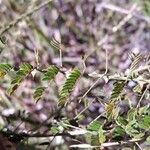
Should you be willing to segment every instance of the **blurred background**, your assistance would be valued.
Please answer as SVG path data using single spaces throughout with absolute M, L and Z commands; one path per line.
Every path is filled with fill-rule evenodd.
M 70 70 L 75 67 L 77 67 L 83 70 L 85 65 L 85 72 L 77 85 L 67 106 L 62 115 L 72 118 L 76 116 L 85 106 L 84 102 L 79 104 L 78 101 L 81 96 L 90 88 L 95 81 L 96 80 L 87 74 L 96 73 L 104 74 L 105 70 L 105 51 L 107 48 L 108 54 L 108 73 L 111 74 L 123 72 L 128 68 L 131 62 L 128 55 L 130 52 L 141 53 L 145 56 L 145 60 L 149 56 L 150 48 L 150 0 L 52 0 L 52 2 L 43 7 L 28 17 L 18 21 L 15 25 L 2 34 L 0 46 L 1 53 L 0 56 L 0 62 L 13 64 L 17 69 L 22 62 L 27 62 L 35 66 L 36 64 L 36 58 L 35 54 L 38 49 L 39 61 L 39 68 L 45 69 L 50 65 L 54 64 L 60 67 L 60 61 L 59 50 L 50 46 L 54 38 L 61 42 L 62 58 L 63 67 L 65 71 Z M 10 78 L 8 77 L 0 81 L 0 109 L 1 115 L 6 117 L 1 117 L 1 126 L 4 126 L 12 130 L 25 131 L 32 129 L 34 125 L 15 118 L 7 118 L 6 116 L 22 114 L 31 118 L 36 121 L 41 122 L 47 119 L 49 113 L 54 112 L 57 108 L 58 91 L 63 83 L 65 78 L 63 74 L 59 73 L 54 83 L 41 83 L 40 74 L 38 71 L 34 77 L 30 76 L 25 79 L 15 93 L 11 97 L 6 94 L 6 90 L 9 85 Z M 28 12 L 29 12 L 46 1 L 40 0 L 0 0 L 0 31 L 3 31 L 4 28 L 19 17 Z M 96 99 L 100 98 L 105 102 L 110 95 L 112 87 L 112 83 L 109 83 L 104 86 L 104 81 L 99 81 L 94 87 L 85 97 L 86 102 L 89 103 L 94 100 L 88 109 L 84 112 L 80 122 L 81 125 L 86 125 L 104 111 L 103 105 Z M 42 84 L 49 87 L 42 98 L 37 104 L 32 97 L 34 88 Z M 71 140 L 66 138 L 67 139 L 59 139 L 53 143 L 50 149 L 56 149 L 58 145 L 58 149 L 67 149 L 67 145 L 70 145 Z M 129 89 L 128 94 L 134 106 L 136 97 Z M 123 105 L 122 114 L 129 108 L 126 104 L 122 104 Z M 42 149 L 39 145 L 35 149 Z M 146 105 L 149 102 L 145 101 Z M 83 59 L 85 64 L 83 66 Z

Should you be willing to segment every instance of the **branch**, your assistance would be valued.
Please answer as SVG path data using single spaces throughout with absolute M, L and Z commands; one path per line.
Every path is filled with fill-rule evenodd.
M 143 82 L 149 84 L 150 84 L 150 80 L 148 79 L 146 79 L 141 76 L 139 76 L 135 78 L 128 78 L 126 74 L 126 73 L 123 75 L 116 74 L 112 75 L 106 75 L 102 77 L 105 78 L 103 79 L 111 80 L 115 80 L 130 81 L 131 80 L 137 82 Z M 143 72 L 147 70 L 149 70 L 150 66 L 149 65 L 147 66 L 139 67 L 139 68 L 133 71 L 133 73 L 138 74 L 141 72 Z M 99 78 L 103 76 L 101 75 L 101 74 L 94 73 L 90 73 L 92 74 L 89 74 L 89 76 L 95 78 Z
M 135 144 L 133 143 L 137 144 L 137 142 L 141 142 L 145 141 L 148 136 L 149 136 L 149 132 L 147 132 L 143 138 L 139 139 L 134 139 L 123 141 L 113 142 L 109 142 L 103 143 L 99 146 L 93 146 L 89 144 L 80 144 L 72 145 L 69 147 L 76 148 L 93 148 L 91 149 L 96 148 L 102 148 L 116 146 L 129 145 L 131 143 Z
M 130 15 L 130 10 L 127 10 L 123 8 L 116 6 L 112 4 L 104 3 L 102 3 L 101 7 L 106 9 L 110 9 L 109 10 L 117 12 L 128 15 L 129 13 Z M 135 12 L 136 13 L 131 14 L 134 15 L 132 16 L 140 20 L 144 21 L 148 23 L 150 23 L 150 17 L 145 17 L 147 16 L 140 15 Z
M 0 131 L 0 135 L 1 134 L 7 137 L 12 137 L 12 135 L 15 139 L 15 137 L 19 137 L 23 139 L 24 138 L 32 138 L 34 137 L 39 138 L 46 137 L 61 136 L 67 136 L 72 137 L 72 135 L 68 134 L 70 133 L 65 132 L 54 134 L 48 134 L 34 133 L 30 133 L 32 134 L 22 132 L 18 133 L 16 133 L 12 131 L 8 130 L 10 131 Z

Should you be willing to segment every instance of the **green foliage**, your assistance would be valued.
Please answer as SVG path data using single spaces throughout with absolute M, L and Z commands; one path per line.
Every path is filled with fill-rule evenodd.
M 138 123 L 139 123 L 139 127 L 142 129 L 149 130 L 150 128 L 150 115 L 146 115 L 140 119 Z
M 106 138 L 105 131 L 103 130 L 103 126 L 101 122 L 96 120 L 94 121 L 92 121 L 88 126 L 87 128 L 90 132 L 91 130 L 91 133 L 87 135 L 90 140 L 91 145 L 96 145 L 97 146 L 105 142 Z
M 139 134 L 138 127 L 138 122 L 137 124 L 136 120 L 133 120 L 129 122 L 128 123 L 125 128 L 126 133 L 132 137 L 137 136 L 135 135 Z
M 45 87 L 40 87 L 36 88 L 34 92 L 33 97 L 36 101 L 40 100 L 42 96 L 44 91 L 45 91 Z
M 15 72 L 15 77 L 12 79 L 11 84 L 11 85 L 8 90 L 8 94 L 11 95 L 18 87 L 24 78 L 29 74 L 30 74 L 33 68 L 30 64 L 26 63 L 23 63 L 19 68 L 19 70 Z
M 55 78 L 55 77 L 59 71 L 59 68 L 53 65 L 49 67 L 46 71 L 44 69 L 45 72 L 42 79 L 44 81 L 50 81 Z M 36 88 L 34 92 L 33 97 L 36 101 L 40 100 L 46 88 L 47 87 L 40 87 Z
M 128 76 L 131 77 L 129 76 L 133 77 L 134 75 L 135 68 L 136 70 L 138 66 L 141 61 L 142 57 L 143 56 L 139 53 L 137 54 L 131 53 L 130 56 L 132 62 L 129 69 L 129 73 Z
M 105 122 L 96 120 L 92 121 L 88 126 L 87 124 L 87 131 L 85 135 L 87 139 L 90 139 L 90 144 L 94 146 L 98 146 L 104 143 L 108 137 L 107 133 L 111 134 L 111 138 L 114 140 L 119 140 L 123 138 L 125 136 L 131 138 L 138 139 L 142 139 L 145 135 L 150 129 L 150 110 L 149 106 L 146 106 L 137 108 L 132 107 L 127 111 L 125 116 L 120 116 L 119 111 L 119 107 L 118 105 L 123 96 L 122 92 L 123 92 L 128 79 L 130 80 L 135 77 L 136 79 L 136 76 L 134 76 L 134 72 L 137 68 L 141 60 L 142 57 L 139 53 L 138 55 L 132 54 L 132 62 L 127 75 L 126 73 L 125 76 L 126 78 L 127 76 L 127 80 L 115 80 L 111 94 L 108 103 L 105 103 L 105 114 L 108 122 L 113 120 L 113 127 L 111 130 L 107 130 L 104 128 L 105 124 Z M 67 77 L 60 91 L 59 96 L 58 105 L 63 106 L 65 105 L 71 94 L 77 81 L 81 75 L 81 74 L 80 70 L 75 68 L 70 73 Z M 11 95 L 18 87 L 21 83 L 34 69 L 31 65 L 27 63 L 24 63 L 20 66 L 18 71 L 14 71 L 13 70 L 14 76 L 11 81 L 11 85 L 9 89 L 8 88 L 8 93 Z M 52 65 L 45 70 L 39 71 L 42 72 L 42 81 L 49 81 L 54 80 L 59 71 L 59 69 L 56 65 Z M 42 85 L 35 89 L 34 94 L 33 92 L 33 97 L 36 101 L 40 100 L 44 93 L 46 88 Z M 13 67 L 8 64 L 0 64 L 0 69 L 1 77 L 4 77 L 8 72 L 8 75 L 10 71 Z M 50 128 L 51 133 L 54 134 L 60 133 L 60 130 L 58 126 Z M 70 124 L 70 127 L 64 127 L 64 130 L 67 130 L 74 126 Z M 147 138 L 147 141 L 149 141 L 149 138 Z
M 68 143 L 82 143 L 81 148 L 85 148 L 87 142 L 82 136 L 88 136 L 93 149 L 123 149 L 124 145 L 130 146 L 134 145 L 135 149 L 140 148 L 141 144 L 145 146 L 145 139 L 150 145 L 150 136 L 146 137 L 150 132 L 150 107 L 148 106 L 150 97 L 149 91 L 150 77 L 150 61 L 140 54 L 131 53 L 131 65 L 126 71 L 119 74 L 112 74 L 118 66 L 122 70 L 128 63 L 124 54 L 124 49 L 134 47 L 128 44 L 133 42 L 136 35 L 135 43 L 145 44 L 138 47 L 146 51 L 148 46 L 147 42 L 149 37 L 149 18 L 142 15 L 139 11 L 139 6 L 134 5 L 130 10 L 126 10 L 134 3 L 126 0 L 120 2 L 116 0 L 112 2 L 108 0 L 108 6 L 100 1 L 83 1 L 82 4 L 78 1 L 68 1 L 62 0 L 61 4 L 55 3 L 47 6 L 42 16 L 51 12 L 51 21 L 41 17 L 45 25 L 43 30 L 41 22 L 38 18 L 27 19 L 21 30 L 24 33 L 18 36 L 22 39 L 16 38 L 11 43 L 10 39 L 13 38 L 13 33 L 7 34 L 10 28 L 14 28 L 20 26 L 19 22 L 30 17 L 33 13 L 46 6 L 42 4 L 48 1 L 46 0 L 36 7 L 24 13 L 27 5 L 17 6 L 19 0 L 3 1 L 5 12 L 1 14 L 2 29 L 0 37 L 0 54 L 2 50 L 12 49 L 8 46 L 13 45 L 16 49 L 8 53 L 5 51 L 5 56 L 0 59 L 9 62 L 9 60 L 15 64 L 27 58 L 30 54 L 30 59 L 33 55 L 33 51 L 27 50 L 18 50 L 20 47 L 32 49 L 31 44 L 40 49 L 35 51 L 35 57 L 31 61 L 37 66 L 33 68 L 30 64 L 26 63 L 22 64 L 16 72 L 10 64 L 0 64 L 0 73 L 1 83 L 0 92 L 1 116 L 0 121 L 4 124 L 0 124 L 0 128 L 7 127 L 12 130 L 14 135 L 2 134 L 2 138 L 6 136 L 10 142 L 15 140 L 15 143 L 19 143 L 18 138 L 30 144 L 30 139 L 37 135 L 39 144 L 35 143 L 36 148 L 68 149 L 64 147 L 64 143 L 60 142 L 56 147 L 55 136 L 65 137 L 63 141 Z M 10 97 L 4 92 L 11 77 L 10 87 L 7 92 L 11 95 L 20 85 L 24 81 L 27 76 L 29 81 L 23 83 L 29 87 L 35 87 L 34 92 L 20 92 Z M 32 96 L 37 101 L 47 94 L 49 94 L 45 101 L 41 103 L 43 107 L 39 109 L 39 104 L 34 110 L 33 105 L 27 105 L 28 110 L 26 112 L 26 102 L 23 100 Z M 57 85 L 57 82 L 51 82 L 59 77 L 57 81 L 66 73 L 61 74 L 61 69 L 67 72 L 70 66 L 78 66 L 84 70 L 83 77 L 78 69 L 73 69 L 69 76 L 67 73 L 66 78 Z M 43 53 L 43 49 L 52 58 L 52 62 L 57 63 L 56 59 L 60 59 L 60 63 L 61 68 L 54 65 L 49 66 L 47 69 L 42 68 L 47 62 L 48 57 Z M 139 0 L 146 15 L 150 15 L 150 0 Z M 45 35 L 45 32 L 49 27 L 56 36 L 50 40 L 51 33 Z M 6 111 L 4 110 L 2 101 L 10 101 Z M 17 14 L 20 18 L 14 19 L 15 15 L 6 16 L 12 14 L 7 11 L 10 7 L 13 14 Z M 110 81 L 114 82 L 110 97 L 108 97 L 110 86 Z M 64 47 L 61 46 L 61 39 L 58 31 L 59 29 L 63 37 Z M 106 63 L 104 66 L 104 53 L 102 49 L 106 48 Z M 11 109 L 20 109 L 17 115 L 15 110 L 14 114 L 10 114 Z M 49 51 L 45 41 L 51 46 L 54 51 Z M 120 31 L 115 33 L 111 32 L 111 26 L 113 31 L 118 28 Z M 8 36 L 8 40 L 2 37 L 4 32 Z M 77 88 L 75 86 L 81 76 L 81 81 Z M 73 88 L 81 89 L 76 91 L 72 94 Z M 13 21 L 7 24 L 6 18 Z M 14 60 L 17 56 L 21 56 L 19 60 Z M 41 57 L 46 59 L 44 61 L 37 59 Z M 89 78 L 88 74 L 91 70 L 93 72 Z M 59 105 L 63 107 L 56 107 L 55 101 Z M 76 63 L 80 57 L 82 62 Z M 84 101 L 77 102 L 80 97 Z M 6 80 L 1 79 L 7 74 Z M 98 23 L 102 21 L 101 29 Z M 32 23 L 35 32 L 31 30 Z M 50 93 L 45 93 L 47 87 Z M 23 99 L 18 105 L 18 99 Z M 65 105 L 71 99 L 71 104 Z M 126 63 L 122 68 L 122 62 Z M 60 89 L 59 86 L 62 83 L 64 83 Z M 100 55 L 103 59 L 98 60 Z M 99 9 L 100 4 L 103 10 Z M 25 130 L 25 134 L 20 132 Z M 62 62 L 63 54 L 65 57 Z M 134 83 L 129 84 L 132 80 Z M 145 60 L 141 63 L 141 59 Z M 29 76 L 31 72 L 33 76 Z M 50 107 L 48 111 L 46 107 Z M 4 114 L 8 114 L 5 118 Z M 6 57 L 9 53 L 9 58 Z M 115 54 L 119 55 L 116 58 Z M 13 76 L 8 76 L 12 73 Z M 99 11 L 101 15 L 99 18 Z M 108 25 L 111 21 L 113 23 Z M 71 112 L 71 114 L 66 113 Z
M 113 89 L 111 94 L 109 103 L 107 104 L 105 104 L 105 108 L 106 114 L 109 120 L 110 119 L 117 118 L 119 111 L 119 110 L 117 106 L 117 102 L 121 99 L 120 97 L 123 90 L 126 82 L 124 81 L 116 81 L 113 85 Z
M 125 128 L 125 127 L 128 123 L 128 121 L 123 117 L 119 116 L 117 119 L 116 123 L 120 126 L 120 127 Z
M 116 122 L 118 126 L 118 127 L 122 128 L 123 132 L 124 132 L 131 137 L 138 138 L 136 139 L 142 138 L 145 134 L 146 131 L 148 131 L 150 128 L 150 117 L 148 107 L 144 107 L 146 106 L 142 107 L 139 111 L 135 108 L 131 108 L 128 112 L 126 117 L 122 117 L 120 116 L 118 117 Z M 144 133 L 143 131 L 144 131 L 145 131 Z
M 137 113 L 137 109 L 136 108 L 132 108 L 128 111 L 127 116 L 127 121 L 129 121 L 129 122 L 136 119 Z
M 92 121 L 88 126 L 88 128 L 87 126 L 88 130 L 93 131 L 98 131 L 99 129 L 102 125 L 100 121 Z
M 149 116 L 150 114 L 150 106 L 149 105 L 145 105 L 147 106 L 144 106 L 138 109 L 140 110 L 138 112 L 140 116 L 148 114 Z
M 125 85 L 125 81 L 117 81 L 112 85 L 114 86 L 111 94 L 110 99 L 111 100 L 115 101 L 118 100 L 119 97 L 122 92 Z
M 142 0 L 142 3 L 141 1 L 143 8 L 144 14 L 148 16 L 150 16 L 150 1 L 148 0 Z
M 125 131 L 123 127 L 119 126 L 117 126 L 113 129 L 112 136 L 113 139 L 117 139 L 117 140 L 121 138 L 125 135 Z
M 57 74 L 59 70 L 59 68 L 53 65 L 51 66 L 50 66 L 44 74 L 42 81 L 43 80 L 49 80 L 49 81 L 53 79 L 54 79 Z
M 137 109 L 137 108 L 130 107 L 130 109 L 126 112 L 126 116 L 120 116 L 119 113 L 119 109 L 118 104 L 121 99 L 122 93 L 127 82 L 126 80 L 115 80 L 110 98 L 109 97 L 110 101 L 106 104 L 105 102 L 105 113 L 108 121 L 113 120 L 114 120 L 113 124 L 114 126 L 110 131 L 108 130 L 104 130 L 104 122 L 98 121 L 96 120 L 91 122 L 87 127 L 87 133 L 85 134 L 86 138 L 90 140 L 90 144 L 94 146 L 98 146 L 104 143 L 108 137 L 107 138 L 107 133 L 111 134 L 111 138 L 114 140 L 119 140 L 126 136 L 130 138 L 138 139 L 142 139 L 145 135 L 146 132 L 150 130 L 150 111 L 149 106 L 145 106 Z M 65 81 L 65 82 L 59 94 L 59 99 L 58 104 L 63 107 L 66 103 L 75 85 L 81 74 L 79 70 L 75 68 L 70 73 Z M 8 93 L 11 95 L 18 87 L 25 78 L 32 72 L 33 68 L 30 64 L 26 63 L 24 63 L 20 66 L 18 71 L 13 71 L 15 75 L 13 79 L 11 81 L 11 86 L 8 90 Z M 50 81 L 54 79 L 58 73 L 60 69 L 56 66 L 52 65 L 47 69 L 41 71 L 43 72 L 42 81 Z M 33 92 L 33 97 L 36 101 L 40 100 L 43 95 L 45 91 L 46 87 L 45 87 L 41 85 L 35 89 L 34 94 Z M 129 70 L 129 75 L 130 75 L 136 70 L 139 63 L 141 59 L 141 55 L 135 56 L 134 54 L 134 59 L 132 59 L 132 60 L 131 66 Z M 13 68 L 11 65 L 7 64 L 0 64 L 0 71 L 2 75 L 1 74 L 2 77 L 6 74 Z M 52 127 L 50 131 L 51 131 L 52 134 L 56 134 L 60 132 L 58 126 L 56 127 Z M 65 127 L 65 130 L 70 129 Z M 149 140 L 149 138 L 147 138 L 147 143 Z
M 3 78 L 12 68 L 13 67 L 9 64 L 0 64 L 0 78 Z
M 74 85 L 75 87 L 76 82 L 79 78 L 81 74 L 79 70 L 78 69 L 74 69 L 74 71 L 73 69 L 69 76 L 66 80 L 60 92 L 59 105 L 63 106 L 66 102 L 69 95 L 73 89 Z
M 50 129 L 51 133 L 55 134 L 59 133 L 59 129 L 58 126 L 55 126 L 51 127 L 51 131 Z
M 105 132 L 102 127 L 103 126 L 101 126 L 98 131 L 99 141 L 100 144 L 104 143 L 106 141 L 106 137 Z

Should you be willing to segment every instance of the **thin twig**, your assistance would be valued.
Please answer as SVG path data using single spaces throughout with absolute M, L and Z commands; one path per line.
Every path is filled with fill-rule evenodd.
M 104 112 L 99 115 L 93 120 L 92 121 L 91 123 L 97 120 L 105 114 L 105 112 Z
M 75 117 L 76 120 L 82 113 L 88 109 L 95 100 L 94 98 L 88 105 L 89 106 L 85 107 L 81 112 L 79 112 Z
M 84 63 L 86 61 L 88 57 L 92 55 L 92 54 L 98 50 L 100 49 L 98 48 L 108 41 L 108 37 L 110 37 L 106 34 L 97 44 L 97 47 L 86 55 L 85 56 L 83 60 L 84 60 Z
M 133 13 L 136 7 L 136 5 L 133 5 L 129 12 L 129 14 L 120 21 L 116 27 L 115 25 L 112 29 L 113 32 L 117 32 L 118 30 L 122 28 L 123 25 L 127 22 L 133 17 Z
M 39 49 L 34 49 L 35 56 L 36 66 L 37 70 L 40 66 L 39 59 Z
M 102 76 L 98 78 L 92 85 L 84 94 L 81 98 L 80 97 L 79 104 L 81 102 L 84 97 L 85 99 L 85 97 L 91 90 L 99 81 L 99 80 L 103 78 L 103 76 L 104 76 L 107 74 L 108 70 L 108 52 L 106 48 L 105 53 L 105 58 L 106 56 L 105 62 L 106 60 L 105 65 L 105 73 L 101 75 Z
M 60 56 L 60 67 L 64 66 L 63 65 L 62 60 L 62 52 L 61 45 L 59 50 Z
M 110 4 L 103 2 L 105 3 L 102 3 L 101 7 L 106 9 L 110 9 L 109 10 L 117 12 L 128 15 L 129 13 L 130 15 L 130 10 L 127 10 L 118 6 L 114 5 L 109 3 Z M 147 16 L 140 15 L 136 13 L 133 13 L 133 17 L 134 17 L 142 21 L 144 21 L 148 23 L 150 23 L 150 17 L 145 17 Z
M 46 124 L 47 124 L 47 121 L 51 118 L 59 114 L 60 114 L 61 110 L 62 110 L 63 106 L 62 106 L 58 108 L 54 113 L 50 114 L 46 120 L 41 123 L 36 127 L 29 131 L 34 131 L 39 129 Z
M 133 143 L 141 141 L 143 139 L 134 139 L 126 141 L 112 142 L 103 143 L 99 146 L 94 146 L 87 144 L 83 144 L 71 145 L 70 147 L 75 148 L 79 147 L 78 148 L 84 147 L 83 148 L 87 147 L 86 148 L 94 149 L 92 148 L 101 148 L 108 147 L 117 146 L 126 145 L 130 143 Z
M 150 80 L 144 78 L 140 76 L 141 77 L 132 78 L 132 79 L 128 77 L 124 74 L 125 75 L 113 74 L 115 75 L 112 75 L 102 76 L 105 77 L 109 80 L 115 80 L 130 81 L 131 80 L 135 82 L 142 82 L 150 84 Z M 148 70 L 149 70 L 150 66 L 149 65 L 147 66 L 140 67 L 133 71 L 134 75 L 135 74 Z M 97 78 L 101 77 L 101 74 L 89 74 L 90 77 Z
M 140 104 L 146 93 L 149 87 L 149 84 L 148 84 L 145 89 L 139 101 L 138 102 L 137 107 L 135 108 L 139 108 Z
M 25 138 L 30 138 L 37 137 L 35 138 L 47 137 L 62 136 L 72 136 L 70 134 L 65 132 L 54 134 L 48 134 L 42 133 L 44 134 L 38 133 L 30 133 L 32 134 L 26 133 L 22 133 L 24 132 L 18 133 L 10 131 L 0 131 L 0 133 L 1 133 L 8 136 L 19 136 Z
M 140 145 L 136 142 L 134 143 L 140 148 L 138 149 L 143 150 Z

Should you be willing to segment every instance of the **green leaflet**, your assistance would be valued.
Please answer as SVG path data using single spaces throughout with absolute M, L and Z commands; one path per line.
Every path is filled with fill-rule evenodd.
M 116 126 L 112 131 L 112 138 L 116 140 L 118 140 L 124 136 L 125 135 L 125 131 L 124 128 L 126 127 Z
M 34 92 L 33 97 L 36 101 L 40 100 L 42 96 L 45 89 L 45 87 L 39 87 L 37 88 L 36 88 Z
M 129 122 L 133 120 L 136 120 L 137 110 L 136 108 L 132 108 L 128 111 L 127 116 L 127 121 Z
M 12 66 L 11 65 L 6 63 L 7 64 L 0 64 L 0 78 L 3 78 L 12 68 Z
M 92 132 L 87 136 L 89 136 L 91 143 L 90 141 L 91 145 L 96 145 L 97 146 L 105 142 L 106 138 L 105 133 L 104 135 L 105 130 L 104 132 L 102 124 L 100 121 L 94 120 L 96 121 L 92 121 L 88 126 L 87 129 Z
M 105 132 L 102 128 L 102 126 L 101 126 L 98 131 L 99 143 L 101 144 L 105 142 L 106 140 L 106 135 L 103 133 Z
M 81 74 L 79 70 L 78 69 L 74 69 L 70 74 L 68 78 L 66 80 L 60 92 L 59 103 L 59 105 L 63 106 L 66 102 L 69 95 L 73 89 L 74 85 L 75 87 L 76 82 L 80 76 Z
M 144 0 L 142 1 L 143 5 L 143 10 L 145 15 L 150 16 L 150 1 L 148 0 Z
M 132 137 L 137 136 L 135 135 L 139 134 L 138 128 L 138 124 L 136 120 L 133 120 L 129 122 L 128 123 L 125 128 L 126 133 Z
M 118 108 L 116 103 L 117 103 L 123 90 L 125 85 L 125 81 L 117 81 L 112 85 L 114 86 L 110 97 L 110 102 L 107 104 L 106 104 L 105 108 L 107 117 L 109 118 L 107 119 L 117 118 L 119 113 L 119 108 Z
M 144 115 L 146 116 L 142 117 L 142 119 L 139 119 L 138 124 L 139 122 L 139 127 L 143 129 L 148 130 L 150 129 L 150 115 Z
M 57 74 L 59 70 L 59 68 L 53 65 L 51 66 L 47 69 L 46 74 L 45 72 L 42 80 L 50 80 L 54 79 L 54 78 Z
M 129 69 L 129 78 L 130 76 L 133 77 L 134 75 L 134 70 L 137 69 L 138 66 L 142 58 L 142 56 L 139 52 L 138 54 L 131 53 L 130 56 L 132 62 Z
M 42 80 L 45 81 L 49 81 L 53 79 L 54 79 L 57 74 L 59 70 L 59 68 L 53 65 L 51 66 L 50 66 L 44 74 Z M 36 101 L 40 100 L 46 88 L 47 87 L 40 87 L 36 88 L 34 92 L 33 97 Z
M 122 92 L 125 85 L 125 81 L 117 81 L 114 83 L 114 87 L 111 94 L 110 99 L 113 100 L 117 100 Z
M 93 131 L 98 131 L 102 125 L 101 122 L 96 120 L 97 121 L 92 121 L 88 126 L 88 130 Z
M 7 93 L 10 95 L 16 90 L 24 78 L 31 72 L 33 68 L 30 64 L 26 63 L 24 63 L 20 65 L 19 70 L 15 72 L 15 76 L 11 81 L 11 86 L 8 88 Z

